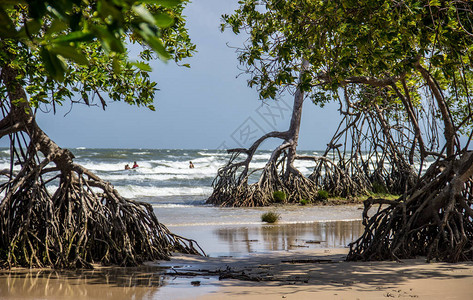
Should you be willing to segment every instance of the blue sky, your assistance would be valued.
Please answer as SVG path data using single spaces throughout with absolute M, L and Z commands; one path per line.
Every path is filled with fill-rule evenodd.
M 70 107 L 67 105 L 55 115 L 39 113 L 37 118 L 40 126 L 60 147 L 115 148 L 217 149 L 215 148 L 249 146 L 259 135 L 275 129 L 284 130 L 288 129 L 293 98 L 289 96 L 283 98 L 282 102 L 265 104 L 260 101 L 256 90 L 247 87 L 246 78 L 242 76 L 236 77 L 240 72 L 235 51 L 226 45 L 241 46 L 243 40 L 229 31 L 221 33 L 219 27 L 221 15 L 225 13 L 230 14 L 237 6 L 237 1 L 221 0 L 196 0 L 189 4 L 184 13 L 187 17 L 190 35 L 198 50 L 194 57 L 185 61 L 191 65 L 190 69 L 177 66 L 173 63 L 154 62 L 152 77 L 157 83 L 160 89 L 155 96 L 156 112 L 118 102 L 110 103 L 105 111 L 98 107 L 90 107 L 75 105 L 70 113 L 65 116 Z M 336 105 L 320 109 L 307 100 L 303 112 L 299 149 L 323 149 L 338 125 L 339 118 Z M 271 148 L 280 142 L 273 141 L 263 144 L 264 148 Z

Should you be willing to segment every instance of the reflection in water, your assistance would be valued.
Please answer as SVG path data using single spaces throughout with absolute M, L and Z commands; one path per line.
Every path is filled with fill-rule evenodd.
M 4 271 L 0 272 L 0 298 L 5 299 L 110 299 L 143 299 L 154 298 L 160 287 L 165 284 L 167 278 L 162 275 L 164 271 L 163 268 L 155 267 L 141 267 L 137 268 L 98 268 L 94 270 L 59 270 L 16 269 L 9 271 Z
M 143 266 L 134 268 L 98 268 L 94 270 L 78 270 L 72 271 L 15 269 L 10 271 L 5 270 L 0 272 L 0 299 L 104 299 L 120 300 L 125 299 L 165 299 L 192 298 L 217 290 L 215 283 L 219 278 L 204 277 L 196 279 L 202 282 L 198 289 L 191 284 L 195 278 L 172 277 L 172 273 L 164 275 L 170 267 Z M 243 256 L 249 253 L 320 248 L 335 248 L 344 247 L 362 234 L 362 221 L 336 221 L 332 222 L 239 226 L 176 226 L 170 229 L 174 232 L 197 240 L 210 256 Z
M 219 228 L 214 230 L 214 234 L 218 237 L 221 246 L 227 245 L 229 253 L 220 252 L 219 255 L 245 254 L 243 253 L 263 252 L 300 249 L 321 248 L 338 248 L 345 247 L 360 236 L 363 231 L 363 227 L 361 221 L 342 221 L 292 224 L 271 225 L 244 227 L 233 227 Z

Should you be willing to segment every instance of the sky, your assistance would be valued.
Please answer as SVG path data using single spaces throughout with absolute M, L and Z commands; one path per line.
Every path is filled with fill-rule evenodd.
M 242 46 L 243 38 L 235 35 L 230 31 L 220 32 L 221 14 L 231 14 L 237 7 L 237 1 L 223 0 L 194 0 L 185 10 L 190 36 L 197 47 L 197 53 L 184 62 L 191 65 L 190 69 L 178 66 L 172 62 L 165 63 L 157 61 L 152 64 L 153 70 L 151 78 L 157 82 L 160 90 L 156 92 L 154 104 L 156 108 L 155 113 L 143 107 L 135 107 L 121 102 L 110 102 L 105 112 L 99 107 L 88 107 L 84 105 L 76 105 L 72 108 L 67 104 L 55 114 L 38 112 L 37 119 L 39 125 L 59 146 L 69 148 L 85 147 L 90 148 L 135 148 L 158 149 L 219 149 L 239 147 L 250 147 L 251 143 L 264 133 L 274 130 L 288 130 L 293 100 L 291 95 L 284 96 L 279 102 L 269 101 L 265 103 L 259 100 L 257 91 L 248 87 L 245 76 L 236 77 L 241 73 L 234 48 L 228 46 Z M 336 105 L 328 105 L 323 110 L 307 100 L 304 105 L 299 144 L 299 149 L 310 150 L 323 150 L 338 126 L 339 116 Z M 270 149 L 278 145 L 281 141 L 270 141 L 263 144 L 263 148 Z M 8 146 L 8 141 L 4 140 L 0 146 Z

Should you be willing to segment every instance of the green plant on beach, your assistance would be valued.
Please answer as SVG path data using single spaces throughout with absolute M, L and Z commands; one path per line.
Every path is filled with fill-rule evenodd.
M 317 193 L 317 199 L 320 200 L 327 200 L 329 196 L 329 193 L 327 191 L 323 190 L 319 190 Z
M 376 194 L 387 194 L 388 192 L 386 188 L 382 183 L 375 181 L 372 184 L 372 192 Z
M 368 195 L 370 196 L 365 196 L 365 198 L 370 198 L 368 197 L 377 198 L 382 198 L 388 200 L 395 200 L 399 199 L 401 195 L 391 194 L 387 194 L 383 193 L 383 194 L 372 193 Z
M 303 199 L 301 199 L 300 202 L 301 205 L 304 206 L 310 203 L 310 201 Z
M 274 202 L 278 203 L 282 203 L 286 201 L 287 195 L 282 191 L 274 191 L 273 194 L 273 198 Z
M 275 212 L 269 211 L 271 212 L 267 212 L 263 214 L 262 214 L 261 218 L 262 222 L 270 223 L 274 223 L 281 219 L 280 214 L 279 214 Z

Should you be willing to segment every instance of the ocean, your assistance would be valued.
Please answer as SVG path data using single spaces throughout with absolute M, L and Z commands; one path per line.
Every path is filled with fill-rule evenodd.
M 102 149 L 74 148 L 70 149 L 75 156 L 75 162 L 92 171 L 104 180 L 111 182 L 121 195 L 127 198 L 147 202 L 151 204 L 158 219 L 176 233 L 196 240 L 213 255 L 235 255 L 256 252 L 279 250 L 286 250 L 292 247 L 337 247 L 344 247 L 361 234 L 361 213 L 360 206 L 301 206 L 295 205 L 271 208 L 223 208 L 204 204 L 212 191 L 212 182 L 219 168 L 227 163 L 229 156 L 225 151 L 209 150 L 126 149 Z M 278 212 L 282 216 L 277 225 L 263 224 L 260 219 L 261 214 L 270 210 Z M 271 151 L 258 151 L 254 157 L 251 168 L 262 168 L 270 157 Z M 0 169 L 8 169 L 10 165 L 9 149 L 2 148 L 0 152 Z M 298 161 L 296 165 L 303 174 L 307 175 L 311 173 L 314 163 L 309 161 Z M 300 155 L 322 155 L 317 151 L 301 151 Z M 265 237 L 269 234 L 279 242 L 264 243 Z M 125 171 L 125 164 L 132 166 L 135 161 L 140 167 Z M 236 250 L 235 247 L 242 244 L 231 241 L 250 241 Z M 206 243 L 213 245 L 211 250 L 204 247 Z M 195 168 L 188 168 L 191 160 Z M 304 244 L 308 240 L 318 243 Z M 202 231 L 211 232 L 205 235 Z

